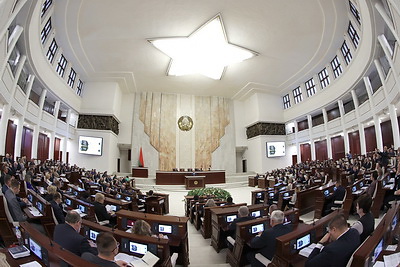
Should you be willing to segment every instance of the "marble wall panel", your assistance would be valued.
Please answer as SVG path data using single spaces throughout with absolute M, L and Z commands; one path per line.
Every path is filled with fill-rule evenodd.
M 145 133 L 149 135 L 150 137 L 151 122 L 151 118 L 152 102 L 152 98 L 153 94 L 150 92 L 151 93 L 147 93 L 146 101 L 145 114 L 144 123 L 144 127 Z
M 162 96 L 161 93 L 153 93 L 152 104 L 151 122 L 150 133 L 150 141 L 153 146 L 158 150 L 159 150 L 160 146 L 160 129 L 161 109 L 161 100 Z
M 142 92 L 141 95 L 140 99 L 139 116 L 140 121 L 145 122 L 146 102 L 147 94 L 146 92 Z
M 176 167 L 176 121 L 177 95 L 163 94 L 161 101 L 160 136 L 159 161 L 159 166 L 160 170 L 171 170 Z
M 211 98 L 209 97 L 195 96 L 195 126 L 195 166 L 199 168 L 206 168 L 211 165 L 211 115 L 210 111 L 211 107 Z

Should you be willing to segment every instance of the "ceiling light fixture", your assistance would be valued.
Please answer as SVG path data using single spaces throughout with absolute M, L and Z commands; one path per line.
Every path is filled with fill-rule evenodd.
M 159 38 L 147 40 L 158 49 L 170 57 L 171 59 L 166 75 L 179 76 L 193 74 L 201 74 L 216 80 L 221 79 L 226 66 L 237 63 L 258 55 L 258 53 L 252 51 L 229 43 L 226 34 L 221 15 L 218 14 L 203 25 L 197 30 L 187 37 L 175 37 Z

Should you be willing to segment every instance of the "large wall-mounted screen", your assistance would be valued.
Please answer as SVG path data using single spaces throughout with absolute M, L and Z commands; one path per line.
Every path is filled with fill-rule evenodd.
M 280 157 L 285 156 L 285 142 L 268 142 L 266 143 L 267 157 Z
M 96 155 L 101 156 L 102 154 L 103 138 L 99 137 L 98 137 L 79 136 L 79 145 L 78 149 L 79 153 L 91 155 Z

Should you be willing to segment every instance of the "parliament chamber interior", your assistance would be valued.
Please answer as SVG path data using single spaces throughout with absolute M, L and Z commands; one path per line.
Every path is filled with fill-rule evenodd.
M 0 4 L 0 221 L 0 266 L 270 266 L 274 267 L 305 266 L 400 266 L 400 58 L 400 4 L 399 0 L 269 1 L 246 2 L 238 0 L 207 1 L 72 0 L 2 0 Z

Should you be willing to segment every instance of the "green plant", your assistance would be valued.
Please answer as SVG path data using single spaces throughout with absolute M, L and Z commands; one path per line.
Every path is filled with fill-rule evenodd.
M 199 196 L 212 196 L 216 198 L 224 199 L 225 200 L 229 197 L 231 196 L 229 192 L 225 190 L 220 188 L 208 187 L 206 188 L 200 188 L 189 191 L 187 195 L 190 196 L 198 195 Z

